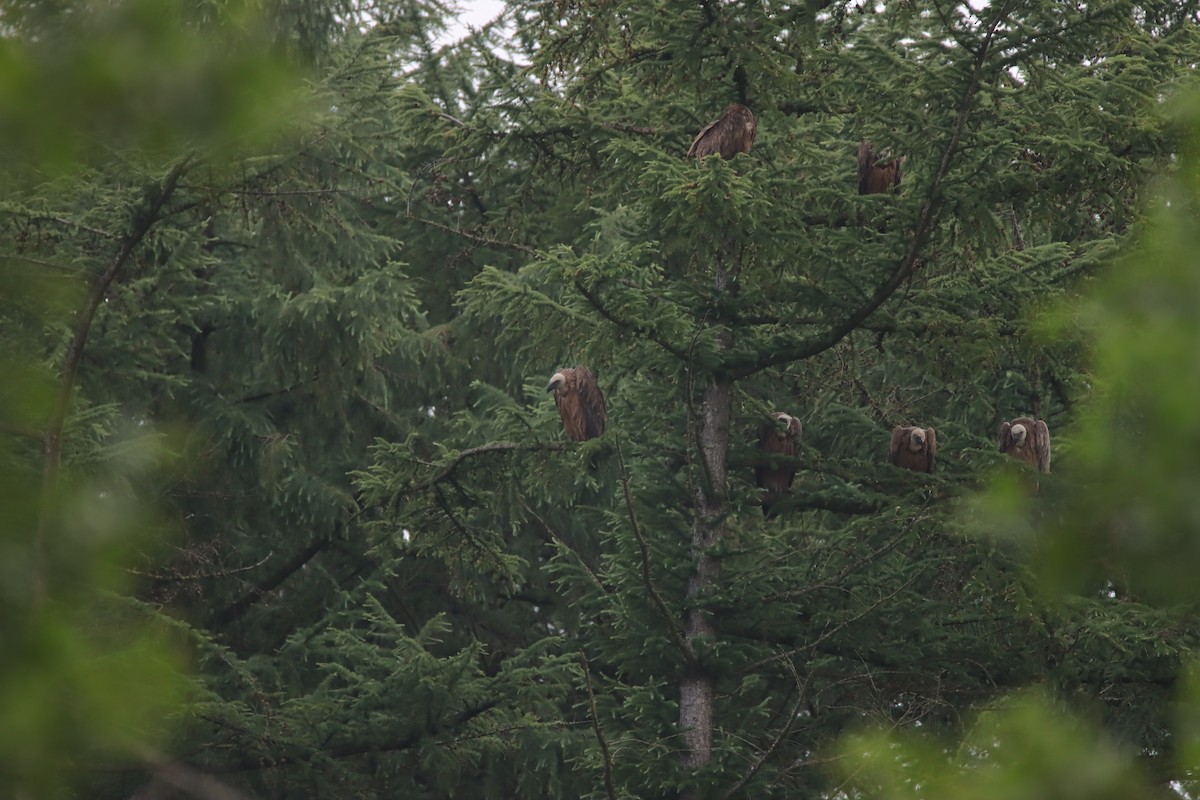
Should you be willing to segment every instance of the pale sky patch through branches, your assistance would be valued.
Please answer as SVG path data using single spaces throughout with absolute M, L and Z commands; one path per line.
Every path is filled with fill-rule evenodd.
M 459 10 L 455 16 L 447 20 L 446 31 L 444 35 L 444 41 L 456 41 L 467 35 L 469 29 L 477 29 L 494 20 L 504 11 L 504 0 L 460 0 L 456 4 Z

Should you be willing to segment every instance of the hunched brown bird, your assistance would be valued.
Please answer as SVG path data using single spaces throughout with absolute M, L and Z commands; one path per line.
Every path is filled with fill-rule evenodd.
M 759 450 L 768 456 L 795 457 L 803 434 L 802 422 L 797 418 L 781 412 L 776 412 L 760 427 Z M 797 468 L 792 464 L 781 464 L 761 463 L 755 467 L 756 486 L 766 491 L 761 503 L 765 515 L 772 516 L 772 506 L 783 498 L 793 484 Z
M 934 473 L 937 448 L 936 430 L 931 427 L 923 428 L 912 426 L 895 426 L 892 431 L 890 443 L 889 462 L 899 467 L 913 471 L 929 473 Z
M 900 185 L 902 177 L 902 168 L 907 157 L 883 161 L 888 156 L 883 153 L 877 153 L 869 141 L 864 141 L 859 144 L 858 157 L 858 168 L 859 194 L 863 195 L 884 193 L 897 190 Z
M 1051 454 L 1050 439 L 1048 428 L 1044 420 L 1034 420 L 1028 417 L 1019 417 L 1009 421 L 1003 422 L 1000 427 L 999 436 L 999 450 L 1045 473 L 1050 473 Z
M 719 119 L 707 125 L 698 133 L 687 152 L 687 157 L 701 159 L 718 152 L 725 159 L 732 159 L 737 153 L 748 153 L 756 137 L 757 125 L 755 116 L 746 106 L 739 104 L 730 104 Z
M 556 372 L 550 379 L 546 392 L 552 392 L 567 437 L 574 441 L 584 441 L 601 436 L 604 432 L 607 416 L 605 400 L 592 373 L 585 365 L 573 368 L 564 368 Z

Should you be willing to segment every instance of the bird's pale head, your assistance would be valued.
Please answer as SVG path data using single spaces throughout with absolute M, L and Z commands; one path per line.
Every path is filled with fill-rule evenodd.
M 801 421 L 797 418 L 791 415 L 781 412 L 776 412 L 771 415 L 775 425 L 775 431 L 776 436 L 785 437 L 791 437 L 798 440 L 803 435 L 803 429 Z
M 1027 430 L 1023 424 L 1018 423 L 1012 426 L 1010 430 L 1010 434 L 1015 447 L 1023 447 L 1026 441 L 1027 435 Z
M 915 452 L 922 450 L 924 448 L 926 438 L 924 430 L 918 428 L 911 431 L 909 442 L 909 449 Z
M 548 392 L 552 392 L 559 388 L 565 381 L 565 376 L 563 372 L 559 371 L 552 376 L 546 391 Z

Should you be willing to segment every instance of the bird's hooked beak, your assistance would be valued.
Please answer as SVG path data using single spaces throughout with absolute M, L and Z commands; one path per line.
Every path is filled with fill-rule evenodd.
M 565 379 L 562 373 L 555 373 L 552 377 L 546 390 L 547 393 L 554 391 Z

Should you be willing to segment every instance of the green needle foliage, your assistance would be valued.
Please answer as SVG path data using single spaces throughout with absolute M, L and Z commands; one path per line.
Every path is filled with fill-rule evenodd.
M 1071 465 L 1033 497 L 1013 482 L 1000 482 L 974 511 L 979 525 L 1014 537 L 1039 575 L 1053 614 L 1075 619 L 1065 643 L 1080 656 L 1071 672 L 1054 674 L 1053 693 L 1020 694 L 976 715 L 960 745 L 880 732 L 845 739 L 841 773 L 868 797 L 1167 797 L 1166 783 L 1180 796 L 1192 796 L 1197 755 L 1195 645 L 1180 648 L 1174 633 L 1195 629 L 1194 488 L 1198 479 L 1190 398 L 1197 372 L 1196 273 L 1191 245 L 1200 184 L 1196 180 L 1200 136 L 1194 91 L 1174 101 L 1182 138 L 1178 164 L 1156 188 L 1147 216 L 1132 244 L 1085 299 L 1047 317 L 1046 335 L 1064 336 L 1072 330 L 1089 344 L 1091 390 L 1070 430 Z M 1157 685 L 1172 691 L 1151 701 L 1157 722 L 1146 720 L 1147 702 Z M 1082 691 L 1080 684 L 1100 680 L 1106 688 L 1099 698 Z
M 257 797 L 697 798 L 1075 794 L 1133 796 L 1190 774 L 1171 703 L 1198 642 L 1188 614 L 1150 600 L 1189 601 L 1188 553 L 1185 469 L 1128 462 L 1114 429 L 1142 431 L 1184 449 L 1190 383 L 1163 379 L 1154 364 L 1191 376 L 1186 258 L 1193 207 L 1190 128 L 1168 112 L 1200 55 L 1193 4 L 851 3 L 512 0 L 501 21 L 445 43 L 449 5 L 431 0 L 292 0 L 268 4 L 114 2 L 2 5 L 0 120 L 13 135 L 0 211 L 1 333 L 11 386 L 3 396 L 4 615 L 25 638 L 3 650 L 0 770 L 27 795 Z M 546 382 L 559 367 L 592 369 L 608 402 L 606 434 L 583 444 L 566 441 Z M 790 493 L 765 517 L 754 481 L 760 425 L 781 410 L 804 421 L 798 456 L 765 460 L 797 471 Z M 754 149 L 731 159 L 685 160 L 690 139 L 731 101 L 749 105 L 759 121 Z M 996 451 L 996 425 L 1026 413 L 1050 424 L 1055 473 L 1035 476 Z M 900 423 L 938 429 L 937 473 L 909 473 L 887 463 L 890 429 Z M 855 154 L 864 139 L 906 161 L 897 192 L 859 196 Z M 960 502 L 998 475 L 1007 487 L 972 517 Z M 1085 325 L 1042 330 L 1043 310 L 1082 307 Z M 1076 578 L 1068 601 L 1049 600 L 1038 570 Z M 1008 528 L 1066 533 L 1025 543 L 973 535 Z M 879 723 L 899 736 L 846 735 Z M 1158 176 L 1180 174 L 1157 206 Z

